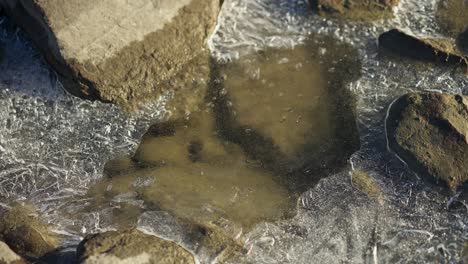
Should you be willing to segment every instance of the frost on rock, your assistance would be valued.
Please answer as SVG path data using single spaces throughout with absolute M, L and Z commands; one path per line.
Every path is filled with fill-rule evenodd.
M 384 198 L 384 206 L 369 199 L 353 186 L 348 172 L 332 175 L 302 195 L 298 202 L 299 213 L 294 219 L 282 222 L 260 224 L 244 236 L 248 253 L 232 260 L 233 264 L 240 259 L 246 263 L 311 263 L 315 260 L 330 263 L 352 262 L 359 263 L 423 263 L 458 262 L 464 243 L 468 238 L 468 210 L 466 205 L 453 208 L 451 204 L 456 197 L 448 197 L 439 187 L 429 186 L 407 169 L 403 163 L 387 150 L 384 122 L 388 105 L 398 97 L 409 92 L 429 90 L 468 95 L 468 78 L 448 66 L 421 67 L 379 56 L 376 39 L 380 34 L 392 28 L 401 28 L 415 35 L 437 37 L 440 32 L 434 17 L 436 0 L 404 0 L 396 7 L 394 19 L 371 24 L 347 23 L 321 18 L 311 12 L 305 0 L 225 0 L 217 29 L 209 43 L 212 54 L 222 60 L 229 60 L 266 47 L 293 47 L 306 39 L 309 33 L 326 34 L 348 43 L 358 49 L 363 65 L 361 79 L 350 84 L 348 88 L 358 96 L 358 122 L 362 148 L 350 158 L 352 167 L 369 173 L 379 185 Z M 106 207 L 89 211 L 77 210 L 91 203 L 84 195 L 95 180 L 101 177 L 104 164 L 107 160 L 133 153 L 142 135 L 152 123 L 165 117 L 164 98 L 136 114 L 125 114 L 112 105 L 81 100 L 66 94 L 60 86 L 55 75 L 41 60 L 37 52 L 18 30 L 13 29 L 6 19 L 1 19 L 0 40 L 5 50 L 0 66 L 0 207 L 13 200 L 26 200 L 35 204 L 48 220 L 65 239 L 65 245 L 74 245 L 86 234 L 115 228 L 109 217 L 113 209 L 123 201 L 131 201 L 139 206 L 139 202 L 130 196 L 115 200 Z M 146 230 L 155 230 L 162 225 L 143 217 L 140 222 Z M 180 239 L 177 228 L 165 229 L 175 239 Z

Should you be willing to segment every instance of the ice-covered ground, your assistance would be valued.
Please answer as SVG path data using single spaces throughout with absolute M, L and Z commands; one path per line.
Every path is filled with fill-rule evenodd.
M 347 23 L 321 18 L 311 13 L 305 0 L 225 0 L 218 28 L 208 44 L 214 55 L 221 59 L 228 59 L 269 46 L 291 47 L 302 42 L 312 32 L 332 35 L 355 46 L 359 51 L 363 63 L 362 78 L 348 87 L 358 96 L 358 118 L 362 147 L 351 159 L 351 167 L 364 170 L 377 180 L 385 198 L 383 206 L 367 197 L 352 186 L 349 171 L 329 176 L 303 195 L 298 202 L 299 213 L 294 219 L 282 222 L 261 224 L 246 235 L 249 253 L 242 262 L 259 263 L 359 263 L 457 262 L 464 241 L 468 240 L 468 209 L 465 204 L 454 209 L 448 206 L 450 198 L 441 191 L 421 181 L 387 150 L 383 123 L 388 105 L 399 96 L 411 91 L 434 90 L 468 95 L 468 78 L 448 67 L 423 68 L 393 61 L 378 55 L 377 38 L 379 34 L 393 27 L 399 27 L 419 35 L 436 36 L 439 31 L 434 19 L 436 0 L 403 0 L 396 9 L 396 16 L 393 20 L 371 24 Z M 85 234 L 113 228 L 106 208 L 78 215 L 70 213 L 86 204 L 83 195 L 94 181 L 102 176 L 103 165 L 107 160 L 133 152 L 142 135 L 150 124 L 165 117 L 164 98 L 138 113 L 126 114 L 113 105 L 86 101 L 73 97 L 64 92 L 54 73 L 44 64 L 36 51 L 20 32 L 11 29 L 7 20 L 3 19 L 0 28 L 0 40 L 5 49 L 4 59 L 0 64 L 0 207 L 12 200 L 22 200 L 34 203 L 65 239 L 68 245 L 76 244 Z M 140 221 L 141 226 L 150 231 L 165 230 L 165 235 L 177 240 L 177 229 L 170 230 L 167 221 L 157 221 L 159 215 L 149 211 Z M 119 205 L 117 201 L 108 207 Z

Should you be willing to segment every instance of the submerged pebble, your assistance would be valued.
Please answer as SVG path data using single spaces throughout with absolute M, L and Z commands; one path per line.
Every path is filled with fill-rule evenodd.
M 90 194 L 103 203 L 124 197 L 142 200 L 146 210 L 162 210 L 187 223 L 193 238 L 216 254 L 227 256 L 242 251 L 243 243 L 239 236 L 261 222 L 270 222 L 292 217 L 296 211 L 297 198 L 301 193 L 329 173 L 344 168 L 351 153 L 359 149 L 359 139 L 354 117 L 355 107 L 354 97 L 345 87 L 347 83 L 359 78 L 360 64 L 354 49 L 331 38 L 315 35 L 305 44 L 292 49 L 268 49 L 227 64 L 212 61 L 212 79 L 205 101 L 200 103 L 199 111 L 195 111 L 185 118 L 174 118 L 166 122 L 154 124 L 144 136 L 135 154 L 131 157 L 109 161 L 105 169 L 105 178 L 93 188 Z
M 445 183 L 450 189 L 455 190 L 468 180 L 468 96 L 433 93 L 410 93 L 401 97 L 393 103 L 389 109 L 386 127 L 389 147 L 415 171 L 423 178 L 438 182 Z
M 3 242 L 0 241 L 0 263 L 5 264 L 25 264 L 26 262 L 19 256 L 14 252 L 12 251 L 8 245 Z
M 214 134 L 212 112 L 202 112 L 197 114 L 193 114 L 188 122 L 181 122 L 173 127 L 173 133 L 160 131 L 169 131 L 173 124 L 165 123 L 154 125 L 144 137 L 134 157 L 133 170 L 123 170 L 121 174 L 108 179 L 106 184 L 112 184 L 112 188 L 108 192 L 116 195 L 130 191 L 128 186 L 134 186 L 137 193 L 146 203 L 169 212 L 181 218 L 185 218 L 200 223 L 207 223 L 216 221 L 220 218 L 224 218 L 246 227 L 258 222 L 279 219 L 289 214 L 295 208 L 295 202 L 288 193 L 287 189 L 279 184 L 265 171 L 250 163 L 239 146 L 225 142 Z M 149 182 L 147 185 L 137 186 L 137 180 Z
M 0 213 L 1 217 L 0 226 L 0 239 L 9 245 L 16 253 L 33 258 L 39 258 L 55 250 L 58 246 L 58 239 L 49 229 L 48 225 L 42 223 L 37 211 L 32 206 L 16 204 L 11 208 L 6 211 Z
M 468 66 L 468 56 L 464 52 L 460 50 L 455 41 L 447 38 L 430 39 L 422 38 L 409 34 L 397 29 L 393 29 L 384 33 L 379 36 L 379 45 L 382 49 L 398 55 L 422 61 L 449 64 Z
M 145 234 L 137 230 L 128 230 L 130 231 L 119 232 L 111 231 L 99 234 L 91 235 L 87 236 L 80 244 L 77 251 L 78 263 L 85 264 L 104 264 L 127 263 L 137 264 L 154 263 L 163 264 L 182 263 L 187 264 L 196 263 L 192 254 L 180 246 L 172 242 L 161 239 L 154 236 Z

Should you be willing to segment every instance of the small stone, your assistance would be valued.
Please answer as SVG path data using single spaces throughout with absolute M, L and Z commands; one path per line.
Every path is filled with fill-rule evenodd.
M 354 186 L 355 187 L 362 192 L 366 194 L 369 198 L 373 199 L 382 205 L 384 202 L 383 198 L 383 194 L 378 184 L 374 178 L 366 172 L 361 170 L 354 170 L 352 173 L 352 182 Z
M 451 189 L 455 190 L 468 180 L 468 96 L 434 93 L 410 93 L 401 97 L 391 105 L 386 122 L 386 130 L 390 149 L 394 152 L 422 177 L 444 183 Z
M 12 251 L 8 245 L 1 241 L 0 242 L 0 263 L 3 264 L 26 264 L 26 262 L 19 256 L 14 252 Z
M 393 17 L 393 12 L 392 8 L 398 4 L 400 0 L 355 0 L 351 1 L 343 0 L 309 0 L 310 5 L 323 16 L 328 16 L 352 20 L 365 21 L 371 21 L 381 19 L 389 18 Z
M 393 29 L 380 35 L 379 40 L 379 46 L 383 49 L 399 55 L 423 61 L 452 64 L 463 65 L 468 66 L 468 57 L 459 50 L 455 42 L 450 39 L 423 39 L 406 33 L 397 29 Z
M 143 137 L 141 143 L 133 157 L 109 162 L 106 166 L 106 177 L 96 186 L 94 194 L 110 200 L 121 193 L 132 193 L 144 202 L 146 208 L 164 211 L 194 227 L 193 240 L 201 245 L 204 256 L 208 255 L 212 259 L 225 259 L 236 254 L 245 254 L 241 234 L 250 230 L 259 223 L 276 221 L 291 218 L 296 212 L 298 195 L 329 172 L 346 166 L 350 154 L 359 148 L 359 138 L 355 120 L 355 99 L 345 86 L 360 77 L 360 62 L 355 49 L 332 38 L 317 35 L 306 44 L 292 49 L 270 49 L 261 52 L 259 56 L 247 56 L 227 65 L 221 65 L 212 60 L 212 77 L 205 102 L 200 106 L 200 110 L 192 113 L 185 118 L 154 124 Z M 326 46 L 327 53 L 320 52 Z
M 192 263 L 196 263 L 193 255 L 185 249 L 175 243 L 150 235 L 145 234 L 137 230 L 130 230 L 121 232 L 115 231 L 92 235 L 87 236 L 79 245 L 77 251 L 78 263 L 83 264 L 146 264 L 150 263 L 155 264 Z
M 38 213 L 32 206 L 26 205 L 14 205 L 13 207 L 1 215 L 0 228 L 0 240 L 2 240 L 6 243 L 16 252 L 24 256 L 35 258 L 39 258 L 55 250 L 58 246 L 58 240 L 50 231 L 48 226 L 41 222 Z

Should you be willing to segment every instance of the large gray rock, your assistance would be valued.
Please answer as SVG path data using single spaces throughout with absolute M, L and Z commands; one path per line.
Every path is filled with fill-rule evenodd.
M 182 72 L 188 86 L 194 79 L 190 72 L 208 63 L 205 47 L 206 41 L 215 25 L 220 6 L 220 0 L 99 0 L 72 0 L 68 1 L 58 0 L 1 0 L 0 4 L 11 18 L 25 30 L 50 64 L 57 72 L 65 88 L 75 95 L 92 99 L 100 99 L 127 105 L 134 101 L 157 96 L 163 90 L 174 86 L 169 82 Z M 200 60 L 200 55 L 207 59 Z M 194 60 L 196 65 L 190 65 Z
M 86 237 L 79 245 L 77 253 L 79 263 L 86 264 L 122 264 L 126 263 L 137 264 L 151 264 L 196 263 L 193 255 L 186 250 L 174 243 L 159 238 L 154 236 L 144 234 L 136 230 L 120 232 L 113 231 Z
M 24 264 L 26 263 L 23 259 L 10 249 L 8 245 L 1 241 L 0 242 L 0 264 Z
M 445 182 L 450 189 L 455 189 L 468 180 L 468 96 L 433 93 L 411 93 L 403 96 L 393 103 L 389 111 L 386 125 L 389 147 L 413 169 L 421 176 Z

